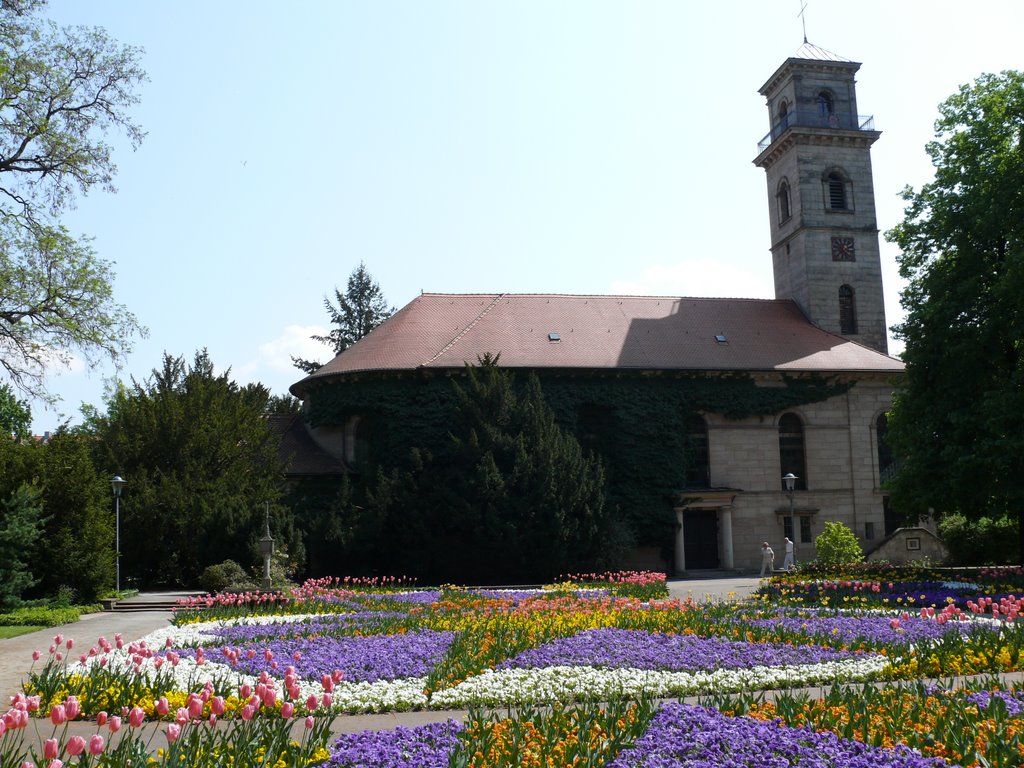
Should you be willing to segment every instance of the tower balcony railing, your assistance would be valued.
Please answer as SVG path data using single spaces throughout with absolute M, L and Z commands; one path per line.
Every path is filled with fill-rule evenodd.
M 807 113 L 791 112 L 777 122 L 772 129 L 758 144 L 758 154 L 766 149 L 788 129 L 793 127 L 864 131 L 875 131 L 873 116 L 868 116 L 838 113 L 824 114 L 816 111 Z

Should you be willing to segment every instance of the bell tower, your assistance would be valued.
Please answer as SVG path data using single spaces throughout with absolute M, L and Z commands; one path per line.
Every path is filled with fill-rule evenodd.
M 858 115 L 854 77 L 861 64 L 844 59 L 807 42 L 780 66 L 758 92 L 767 100 L 770 133 L 760 142 L 754 163 L 766 171 L 776 298 L 794 300 L 814 325 L 887 353 L 887 338 L 870 151 L 881 132 L 874 130 L 873 118 Z

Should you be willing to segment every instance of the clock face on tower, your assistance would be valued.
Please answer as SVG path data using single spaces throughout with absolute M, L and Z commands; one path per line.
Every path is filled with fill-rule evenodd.
M 835 236 L 831 238 L 831 251 L 833 261 L 841 261 L 850 262 L 855 261 L 855 250 L 854 239 L 851 237 L 837 237 Z

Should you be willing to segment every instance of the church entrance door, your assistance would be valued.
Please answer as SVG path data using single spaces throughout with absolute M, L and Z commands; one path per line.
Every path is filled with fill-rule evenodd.
M 684 544 L 685 561 L 687 570 L 695 570 L 716 569 L 720 567 L 719 560 L 717 509 L 689 509 L 685 515 Z

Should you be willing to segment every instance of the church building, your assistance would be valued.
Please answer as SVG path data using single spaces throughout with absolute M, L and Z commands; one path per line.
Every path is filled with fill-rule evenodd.
M 870 149 L 880 135 L 870 118 L 858 114 L 855 77 L 860 65 L 806 43 L 760 87 L 768 108 L 768 131 L 753 162 L 766 172 L 775 300 L 644 296 L 426 293 L 416 298 L 360 341 L 290 389 L 303 403 L 304 428 L 313 441 L 355 475 L 446 435 L 445 399 L 465 367 L 487 354 L 500 356 L 498 364 L 518 374 L 536 373 L 560 423 L 605 460 L 609 505 L 622 519 L 630 546 L 624 565 L 679 573 L 703 570 L 757 570 L 764 540 L 781 554 L 784 536 L 794 541 L 797 561 L 814 559 L 814 541 L 828 521 L 845 522 L 867 550 L 894 529 L 883 484 L 890 461 L 885 443 L 886 413 L 903 363 L 888 354 Z

